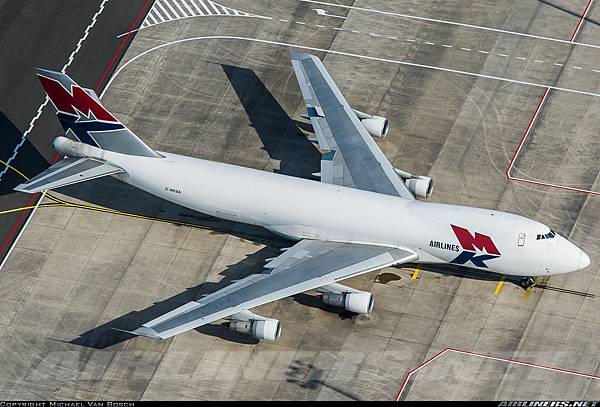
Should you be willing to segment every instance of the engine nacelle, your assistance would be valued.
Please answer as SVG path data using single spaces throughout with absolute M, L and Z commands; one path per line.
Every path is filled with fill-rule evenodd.
M 405 180 L 405 184 L 411 193 L 412 193 L 416 196 L 423 198 L 429 198 L 432 192 L 433 185 L 432 178 L 425 176 L 418 176 Z
M 371 115 L 357 110 L 353 109 L 354 112 L 361 122 L 363 126 L 372 137 L 382 138 L 386 138 L 389 128 L 389 124 L 387 118 L 380 116 Z
M 358 291 L 356 292 L 334 293 L 330 292 L 323 295 L 322 300 L 326 304 L 342 307 L 347 310 L 359 314 L 370 314 L 373 308 L 374 302 L 373 294 L 368 292 Z
M 425 176 L 416 176 L 412 174 L 402 170 L 395 168 L 396 173 L 404 180 L 406 186 L 413 195 L 423 198 L 429 198 L 432 193 L 433 186 L 433 182 L 432 178 Z
M 262 319 L 258 320 L 254 319 L 248 320 L 230 320 L 229 326 L 232 331 L 248 334 L 260 340 L 271 341 L 273 342 L 279 339 L 281 332 L 281 325 L 279 320 L 273 319 Z

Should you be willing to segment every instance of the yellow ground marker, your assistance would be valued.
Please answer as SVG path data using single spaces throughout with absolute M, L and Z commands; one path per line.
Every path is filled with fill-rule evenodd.
M 497 297 L 500 293 L 503 287 L 506 277 L 507 276 L 503 275 L 502 276 L 496 287 L 495 292 L 495 294 Z
M 526 289 L 523 296 L 525 300 L 527 300 L 531 292 L 533 287 L 530 287 Z
M 417 266 L 411 277 L 412 280 L 416 280 L 418 277 L 421 271 L 420 266 Z

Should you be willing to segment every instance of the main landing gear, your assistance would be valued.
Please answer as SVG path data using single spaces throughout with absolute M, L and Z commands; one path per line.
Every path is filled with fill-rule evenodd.
M 519 281 L 519 285 L 525 290 L 526 290 L 531 287 L 535 284 L 535 279 L 534 281 L 533 277 L 524 277 Z

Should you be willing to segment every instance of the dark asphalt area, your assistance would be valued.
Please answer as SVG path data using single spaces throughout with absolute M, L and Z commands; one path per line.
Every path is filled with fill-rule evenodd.
M 45 95 L 34 73 L 34 67 L 61 70 L 103 4 L 103 0 L 0 0 L 0 138 L 0 160 L 6 162 L 12 155 L 44 100 Z M 101 92 L 135 34 L 116 38 L 141 24 L 153 0 L 109 0 L 104 2 L 104 7 L 66 72 L 70 76 L 81 85 Z M 50 142 L 62 132 L 53 107 L 49 102 L 42 112 L 11 165 L 30 177 L 47 168 L 57 156 Z M 40 197 L 14 192 L 13 187 L 24 181 L 21 176 L 10 169 L 0 180 L 0 264 L 9 251 L 20 230 L 26 222 L 31 210 L 5 214 L 1 211 L 35 204 Z M 6 166 L 0 162 L 0 172 Z

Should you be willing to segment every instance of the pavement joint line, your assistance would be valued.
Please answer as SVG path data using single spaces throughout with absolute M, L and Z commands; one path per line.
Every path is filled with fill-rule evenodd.
M 62 73 L 66 73 L 66 71 L 73 61 L 75 56 L 79 51 L 83 43 L 87 38 L 91 29 L 95 26 L 98 18 L 104 10 L 106 3 L 110 0 L 103 0 L 99 8 L 93 16 L 90 22 L 84 31 L 84 33 L 77 43 L 75 48 L 71 53 L 67 61 L 61 70 Z M 24 144 L 29 134 L 33 129 L 35 124 L 41 115 L 44 108 L 49 103 L 49 98 L 46 96 L 44 100 L 37 110 L 37 112 L 30 122 L 27 129 L 23 134 L 19 143 L 15 147 L 12 154 L 7 161 L 7 165 L 11 163 L 16 157 L 20 149 Z M 0 181 L 9 169 L 6 165 L 0 173 Z
M 311 3 L 356 10 L 387 15 L 391 16 L 423 21 L 444 24 L 495 32 L 503 34 L 519 36 L 566 44 L 594 48 L 600 48 L 600 45 L 596 44 L 582 43 L 555 38 L 542 36 L 520 32 L 506 30 L 490 27 L 476 25 L 445 20 L 399 13 L 353 6 L 332 3 L 316 0 L 299 0 L 301 1 Z M 576 35 L 581 25 L 581 20 L 575 32 Z M 586 15 L 589 8 L 586 11 Z

